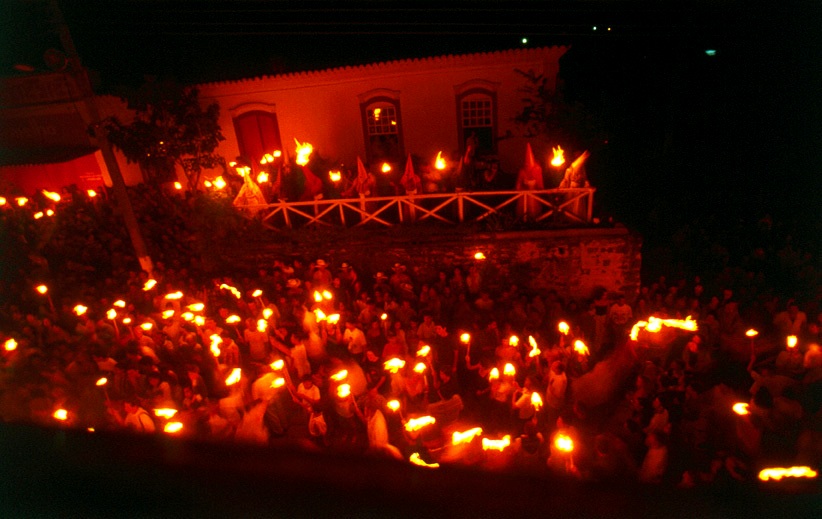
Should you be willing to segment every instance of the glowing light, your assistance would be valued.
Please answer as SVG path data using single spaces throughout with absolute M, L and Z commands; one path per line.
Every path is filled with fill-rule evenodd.
M 483 431 L 481 427 L 477 427 L 461 432 L 457 431 L 453 432 L 451 441 L 452 445 L 466 444 L 471 442 L 476 437 L 482 434 Z
M 375 108 L 373 111 L 373 116 L 375 121 L 378 121 L 380 117 L 381 113 L 381 108 Z
M 405 366 L 406 362 L 399 358 L 392 358 L 384 362 L 384 369 L 392 373 L 396 373 Z
M 471 339 L 471 335 L 468 333 L 462 333 L 460 336 L 460 340 L 463 344 L 467 344 L 469 343 Z
M 73 309 L 74 313 L 78 316 L 80 316 L 86 313 L 88 309 L 89 308 L 81 304 L 77 304 Z
M 211 342 L 210 345 L 210 351 L 214 357 L 219 357 L 221 353 L 219 346 L 223 341 L 221 337 L 217 334 L 212 334 L 209 338 Z
M 309 142 L 301 143 L 295 138 L 296 148 L 295 153 L 296 151 L 296 163 L 301 166 L 305 166 L 309 162 L 311 153 L 313 152 L 313 147 Z
M 178 300 L 182 299 L 183 295 L 182 291 L 178 291 L 176 292 L 170 293 L 165 295 L 164 298 L 168 300 Z
M 773 480 L 779 481 L 784 477 L 795 477 L 814 478 L 818 475 L 816 471 L 807 466 L 794 466 L 787 468 L 782 468 L 778 467 L 774 468 L 767 468 L 760 471 L 758 476 L 760 480 L 764 481 Z
M 154 410 L 154 415 L 165 419 L 169 419 L 176 415 L 178 411 L 177 409 L 169 408 L 158 408 Z
M 786 340 L 787 348 L 791 349 L 795 347 L 796 347 L 798 339 L 795 335 L 789 335 Z
M 716 55 L 717 51 L 714 49 L 706 49 L 705 52 L 706 55 L 712 57 Z
M 510 346 L 515 347 L 517 347 L 519 343 L 519 339 L 517 336 L 513 335 L 511 336 L 510 336 L 508 341 Z
M 203 326 L 205 323 L 205 318 L 202 316 L 196 315 L 193 320 L 196 326 Z
M 27 204 L 28 200 L 26 197 L 18 197 L 14 200 L 16 201 L 18 206 L 21 207 L 25 206 Z
M 57 193 L 46 190 L 41 191 L 47 199 L 48 198 L 55 202 L 59 202 L 61 200 L 61 196 Z
M 438 468 L 440 464 L 436 463 L 428 463 L 421 459 L 419 453 L 415 453 L 410 454 L 409 461 L 412 463 L 419 466 L 430 468 Z
M 381 167 L 381 172 L 384 173 L 389 173 L 392 169 L 392 167 L 386 162 L 384 162 Z
M 13 351 L 17 349 L 18 345 L 17 341 L 13 338 L 8 338 L 4 343 L 4 347 L 5 351 Z
M 132 323 L 132 319 L 129 317 L 125 317 L 122 321 L 122 323 L 128 325 Z
M 112 320 L 116 319 L 117 315 L 117 311 L 112 308 L 107 311 L 106 314 L 107 319 Z
M 588 348 L 583 341 L 579 340 L 575 340 L 574 344 L 573 345 L 574 351 L 581 355 L 589 355 L 589 350 Z
M 145 283 L 143 287 L 143 291 L 148 291 L 155 287 L 157 283 L 158 282 L 154 279 L 148 279 Z
M 96 382 L 96 386 L 103 386 L 107 384 L 108 380 L 106 377 L 100 377 Z
M 416 373 L 422 374 L 426 370 L 426 366 L 424 362 L 420 362 L 416 363 L 413 369 Z
M 569 453 L 574 450 L 574 443 L 572 439 L 568 436 L 563 434 L 558 434 L 555 438 L 554 445 L 559 451 Z
M 96 191 L 92 189 L 88 189 L 87 192 L 87 196 L 90 198 L 94 198 L 97 196 L 97 192 Z
M 269 319 L 273 314 L 273 310 L 269 308 L 265 308 L 264 310 L 263 308 L 262 314 L 265 319 Z
M 570 329 L 569 325 L 566 322 L 562 321 L 558 323 L 558 330 L 561 334 L 566 335 L 568 335 Z
M 758 335 L 760 333 L 756 330 L 754 329 L 750 329 L 746 331 L 745 335 L 748 337 L 752 338 Z
M 327 322 L 333 325 L 339 322 L 340 318 L 341 317 L 339 313 L 328 315 Z
M 235 287 L 234 287 L 224 283 L 219 286 L 220 289 L 229 290 L 237 299 L 241 299 L 242 295 L 240 291 Z
M 257 182 L 261 184 L 266 183 L 269 181 L 270 177 L 268 173 L 264 171 L 263 171 L 258 174 L 257 178 Z
M 503 374 L 507 376 L 515 376 L 516 374 L 516 370 L 515 366 L 511 363 L 506 363 L 504 366 L 503 370 Z
M 170 309 L 169 309 L 162 312 L 161 315 L 163 319 L 169 319 L 174 316 L 175 312 L 174 310 Z
M 215 178 L 213 184 L 216 189 L 220 190 L 226 187 L 226 181 L 221 177 L 223 176 L 217 176 L 219 177 Z
M 501 452 L 511 444 L 511 439 L 510 435 L 506 435 L 502 438 L 497 440 L 493 440 L 488 438 L 482 438 L 482 449 L 486 451 L 493 450 L 499 451 Z
M 52 416 L 57 420 L 64 421 L 68 419 L 68 412 L 66 409 L 60 408 L 55 411 Z
M 256 325 L 256 327 L 257 331 L 261 332 L 265 332 L 267 330 L 268 324 L 266 320 L 264 319 L 258 319 Z
M 341 381 L 345 380 L 348 376 L 348 371 L 344 369 L 330 375 L 330 379 L 337 381 Z
M 326 290 L 323 290 L 322 293 L 322 297 L 327 300 L 331 300 L 333 299 L 333 295 L 330 291 Z
M 0 206 L 3 206 L 7 204 L 7 199 L 4 197 L 0 197 Z
M 416 356 L 424 357 L 430 354 L 432 348 L 428 345 L 424 345 L 416 352 Z
M 738 402 L 740 403 L 735 403 L 732 407 L 733 411 L 738 415 L 742 416 L 750 414 L 749 408 L 749 404 L 742 402 Z
M 37 219 L 41 219 L 44 215 L 45 214 L 41 211 L 34 213 L 33 218 L 37 220 Z
M 321 322 L 327 320 L 327 315 L 319 308 L 315 308 L 314 311 L 315 317 L 317 322 Z
M 344 383 L 345 384 L 340 384 L 337 388 L 337 396 L 340 398 L 348 398 L 351 394 L 351 388 L 350 384 Z
M 423 416 L 418 418 L 408 420 L 404 427 L 409 432 L 417 431 L 429 425 L 436 423 L 436 419 L 432 416 Z
M 179 181 L 175 181 L 177 182 L 174 182 L 174 186 L 175 190 L 180 190 L 182 189 L 182 185 Z
M 329 171 L 329 178 L 333 183 L 339 182 L 342 178 L 341 172 L 337 170 L 331 170 L 333 171 Z
M 322 294 L 318 291 L 314 291 L 313 294 L 313 298 L 315 302 L 321 302 L 322 300 Z
M 263 292 L 261 289 L 256 289 L 251 293 L 252 297 L 257 298 L 262 296 Z
M 532 405 L 535 409 L 537 412 L 542 407 L 543 403 L 543 401 L 540 395 L 536 392 L 532 392 L 530 399 Z
M 486 259 L 486 255 L 482 252 L 476 252 L 474 255 L 474 259 L 479 261 L 484 260 Z
M 167 423 L 164 427 L 164 433 L 174 434 L 180 432 L 183 428 L 183 424 L 180 422 L 174 421 L 176 422 L 171 422 Z
M 45 213 L 46 215 L 46 216 L 50 217 L 54 215 L 55 214 L 53 210 L 51 209 L 47 209 Z
M 441 171 L 445 169 L 447 165 L 445 160 L 442 156 L 442 151 L 439 151 L 435 160 L 435 167 L 436 169 Z
M 121 308 L 125 308 L 126 306 L 126 305 L 125 301 L 121 300 L 118 300 L 114 302 L 113 305 L 114 306 Z
M 647 321 L 639 321 L 633 325 L 630 334 L 631 340 L 636 341 L 638 337 L 639 330 L 643 328 L 647 331 L 653 333 L 659 332 L 663 326 L 671 327 L 689 331 L 697 331 L 697 322 L 691 319 L 691 316 L 687 316 L 685 320 L 677 319 L 660 319 L 651 315 Z
M 233 385 L 237 383 L 241 380 L 241 368 L 233 368 L 230 374 L 225 380 L 225 386 L 229 386 Z
M 145 322 L 139 325 L 139 327 L 143 330 L 148 332 L 149 331 L 153 328 L 153 324 L 150 322 Z
M 555 167 L 561 166 L 565 163 L 564 150 L 560 146 L 556 146 L 558 147 L 552 148 L 553 155 L 550 164 Z
M 284 360 L 280 359 L 278 359 L 269 365 L 273 370 L 278 371 L 283 369 L 284 367 Z
M 192 312 L 184 312 L 181 316 L 182 319 L 188 322 L 194 320 L 195 316 Z
M 228 316 L 224 321 L 228 324 L 236 324 L 242 321 L 241 317 L 235 314 L 233 314 Z
M 521 42 L 523 45 L 528 43 L 528 39 L 527 38 L 523 38 L 522 37 Z
M 279 388 L 284 386 L 286 382 L 284 377 L 276 377 L 272 382 L 270 386 L 272 388 Z
M 208 180 L 205 180 L 204 182 L 204 186 L 207 188 L 211 188 L 212 187 L 212 183 Z
M 537 343 L 533 336 L 528 336 L 529 343 L 532 349 L 529 352 L 529 357 L 536 357 L 540 355 L 541 351 L 538 347 Z
M 39 285 L 36 287 L 36 291 L 41 294 L 44 295 L 48 292 L 48 287 L 45 285 Z
M 499 379 L 500 375 L 499 369 L 495 367 L 493 368 L 492 368 L 488 375 L 489 381 L 495 380 Z
M 387 402 L 386 407 L 387 405 L 387 408 L 394 412 L 397 412 L 400 408 L 400 403 L 398 400 L 394 399 Z
M 386 313 L 382 313 L 380 316 L 380 320 L 385 321 L 388 319 L 388 314 Z
M 199 312 L 203 311 L 205 307 L 204 303 L 192 303 L 194 304 L 187 305 L 186 308 L 194 312 Z

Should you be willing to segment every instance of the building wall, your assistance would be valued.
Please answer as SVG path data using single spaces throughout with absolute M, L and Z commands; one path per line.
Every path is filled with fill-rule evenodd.
M 517 137 L 512 118 L 521 107 L 521 89 L 526 82 L 514 69 L 543 73 L 554 83 L 559 69 L 559 58 L 567 50 L 564 46 L 391 62 L 362 66 L 200 85 L 201 100 L 205 105 L 216 101 L 221 107 L 220 123 L 226 138 L 218 151 L 229 160 L 240 153 L 231 117 L 263 102 L 276 112 L 284 148 L 293 155 L 294 139 L 310 142 L 321 155 L 354 166 L 358 155 L 365 160 L 365 138 L 363 133 L 360 100 L 364 94 L 380 89 L 398 92 L 405 152 L 434 160 L 438 151 L 449 156 L 459 151 L 455 87 L 474 80 L 494 83 L 497 95 L 497 137 L 501 139 L 498 150 L 503 171 L 516 172 L 524 161 L 525 140 Z M 534 150 L 539 160 L 547 160 L 546 150 Z

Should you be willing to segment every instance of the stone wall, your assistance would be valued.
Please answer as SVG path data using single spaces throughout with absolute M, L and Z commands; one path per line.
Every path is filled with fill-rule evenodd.
M 402 263 L 411 268 L 418 292 L 421 283 L 435 279 L 439 269 L 451 273 L 458 266 L 466 273 L 471 264 L 479 267 L 484 283 L 494 293 L 512 284 L 535 290 L 555 290 L 563 297 L 581 300 L 590 297 L 595 288 L 602 287 L 612 294 L 622 292 L 632 301 L 640 288 L 641 238 L 622 226 L 575 229 L 483 233 L 431 228 L 385 229 L 358 233 L 303 230 L 296 236 L 257 249 L 257 258 L 245 258 L 246 265 L 251 259 L 256 265 L 265 266 L 277 258 L 288 260 L 297 257 L 309 262 L 321 258 L 331 262 L 333 271 L 345 260 L 357 267 L 360 277 L 368 284 L 378 271 L 390 275 L 393 264 Z M 476 252 L 483 252 L 485 260 L 475 259 Z

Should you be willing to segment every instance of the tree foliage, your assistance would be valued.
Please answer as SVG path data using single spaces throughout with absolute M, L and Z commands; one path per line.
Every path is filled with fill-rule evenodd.
M 202 170 L 224 165 L 224 159 L 214 153 L 219 143 L 225 139 L 218 122 L 219 106 L 215 103 L 203 108 L 199 101 L 199 91 L 194 87 L 178 85 L 172 81 L 149 80 L 137 90 L 120 94 L 134 113 L 134 119 L 126 124 L 114 116 L 107 119 L 101 124 L 110 142 L 125 155 L 128 161 L 139 164 L 146 175 L 148 181 L 161 182 L 173 179 L 175 167 L 179 166 L 185 172 L 190 189 L 196 188 Z
M 514 116 L 514 120 L 524 137 L 532 139 L 544 139 L 554 143 L 560 143 L 568 148 L 581 150 L 596 148 L 604 139 L 604 131 L 598 118 L 580 102 L 567 102 L 561 92 L 550 87 L 548 78 L 543 74 L 515 69 L 515 72 L 525 78 L 525 85 L 518 90 L 523 93 L 521 110 Z

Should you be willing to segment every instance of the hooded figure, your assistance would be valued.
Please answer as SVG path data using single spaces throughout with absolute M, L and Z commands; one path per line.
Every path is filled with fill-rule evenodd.
M 519 171 L 515 188 L 519 191 L 531 191 L 544 189 L 543 176 L 543 170 L 535 160 L 530 143 L 528 143 L 526 149 L 526 159 L 525 164 Z M 517 208 L 518 216 L 527 221 L 535 220 L 538 215 L 540 208 L 540 202 L 527 194 L 519 198 Z

